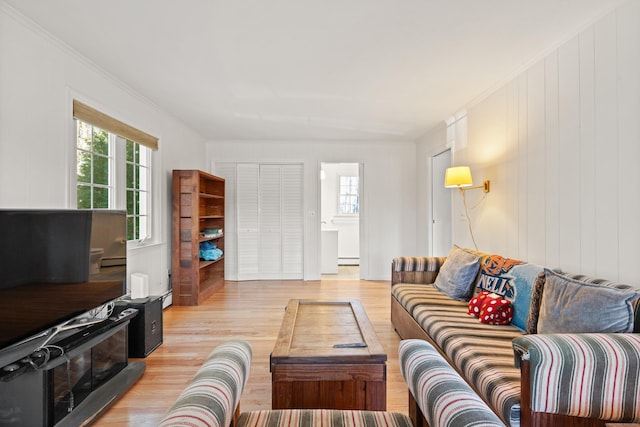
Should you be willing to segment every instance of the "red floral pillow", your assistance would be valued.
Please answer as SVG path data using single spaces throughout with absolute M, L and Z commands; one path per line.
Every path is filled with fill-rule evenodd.
M 511 323 L 514 311 L 511 302 L 498 295 L 492 294 L 493 295 L 488 295 L 484 298 L 480 309 L 479 318 L 480 322 L 483 323 L 498 325 L 507 325 Z
M 468 308 L 468 315 L 472 315 L 476 317 L 479 317 L 482 305 L 484 302 L 485 298 L 491 294 L 487 291 L 483 291 L 474 297 L 469 301 Z

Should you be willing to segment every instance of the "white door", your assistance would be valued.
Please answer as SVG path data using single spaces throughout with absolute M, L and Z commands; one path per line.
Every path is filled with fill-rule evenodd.
M 304 201 L 303 168 L 302 164 L 282 165 L 282 279 L 303 279 L 304 251 Z
M 446 256 L 450 251 L 452 244 L 452 198 L 452 190 L 444 187 L 444 178 L 446 169 L 451 166 L 451 152 L 448 150 L 432 157 L 432 174 L 431 178 L 432 186 L 431 190 L 432 232 L 432 256 Z
M 298 164 L 220 163 L 215 166 L 221 177 L 233 176 L 234 179 L 227 182 L 227 217 L 232 211 L 235 221 L 228 221 L 226 225 L 225 240 L 228 246 L 230 240 L 235 238 L 231 246 L 236 253 L 226 252 L 234 259 L 229 261 L 229 265 L 235 267 L 235 272 L 229 271 L 226 276 L 232 280 L 302 279 L 304 261 L 303 166 Z M 233 201 L 235 206 L 228 206 Z M 233 189 L 231 182 L 236 183 Z
M 237 273 L 238 280 L 255 280 L 260 278 L 259 273 L 259 244 L 260 218 L 259 205 L 260 201 L 259 196 L 259 164 L 237 164 L 237 171 L 236 199 L 237 237 Z

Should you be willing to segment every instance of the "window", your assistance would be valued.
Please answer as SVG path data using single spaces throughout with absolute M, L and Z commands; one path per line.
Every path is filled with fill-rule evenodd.
M 110 176 L 113 163 L 113 156 L 110 147 L 109 135 L 106 131 L 77 120 L 77 209 L 107 209 L 111 207 L 110 201 L 113 194 L 112 180 Z
M 150 170 L 149 159 L 150 149 L 127 139 L 126 144 L 126 188 L 128 231 L 128 240 L 136 240 L 146 238 L 151 234 L 148 227 L 149 197 L 149 185 Z
M 157 139 L 118 121 L 74 100 L 74 115 L 77 127 L 76 140 L 76 204 L 78 209 L 119 209 L 127 211 L 127 240 L 143 240 L 151 237 L 152 216 L 151 205 L 152 150 L 157 148 Z
M 339 193 L 338 214 L 357 215 L 359 212 L 359 177 L 355 176 L 339 176 Z

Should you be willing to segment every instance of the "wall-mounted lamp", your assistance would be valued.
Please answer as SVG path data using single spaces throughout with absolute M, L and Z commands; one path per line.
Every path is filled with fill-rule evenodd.
M 471 237 L 476 250 L 478 249 L 473 232 L 466 201 L 465 192 L 467 190 L 483 188 L 484 193 L 490 192 L 490 180 L 485 180 L 482 186 L 473 186 L 473 182 L 469 166 L 459 166 L 457 167 L 451 167 L 446 169 L 444 186 L 447 188 L 458 188 L 462 197 L 467 221 Z
M 482 186 L 473 186 L 473 182 L 469 166 L 459 166 L 455 167 L 446 168 L 445 177 L 445 188 L 457 188 L 464 192 L 466 190 L 483 188 L 484 192 L 486 193 L 490 192 L 490 180 L 485 180 Z

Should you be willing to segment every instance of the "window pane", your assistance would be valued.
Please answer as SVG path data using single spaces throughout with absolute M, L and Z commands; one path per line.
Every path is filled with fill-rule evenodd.
M 146 216 L 142 216 L 138 217 L 138 223 L 139 221 L 138 228 L 139 238 L 143 238 L 148 236 L 146 230 L 148 229 L 147 226 L 148 217 Z
M 135 143 L 127 139 L 126 144 L 126 161 L 129 162 L 134 162 L 134 147 Z
M 109 158 L 102 156 L 97 156 L 97 155 L 93 157 L 93 183 L 96 184 L 109 185 Z
M 93 187 L 93 209 L 109 209 L 109 192 L 108 188 L 102 187 Z
M 339 200 L 339 213 L 344 214 L 358 214 L 359 210 L 359 199 L 358 192 L 359 190 L 358 185 L 359 177 L 355 176 L 340 176 L 339 193 L 340 191 Z
M 135 165 L 131 163 L 127 163 L 126 166 L 126 188 L 131 189 L 136 188 L 135 173 L 134 174 Z
M 91 209 L 92 205 L 91 204 L 91 187 L 84 185 L 77 185 L 77 209 Z
M 138 188 L 142 190 L 149 190 L 148 179 L 148 175 L 149 171 L 148 168 L 140 167 L 139 173 Z
M 100 154 L 107 155 L 109 154 L 109 134 L 105 131 L 95 127 L 93 127 L 94 131 L 93 136 L 93 151 Z
M 81 121 L 77 120 L 77 148 L 80 149 L 89 151 L 91 150 L 92 130 L 91 126 Z
M 136 163 L 140 163 L 140 144 L 134 143 L 134 162 Z
M 87 152 L 83 151 L 77 151 L 77 182 L 90 183 L 91 181 L 91 154 Z
M 133 192 L 134 196 L 134 205 L 135 213 L 137 216 L 140 212 L 139 205 L 140 207 L 140 194 L 137 190 Z
M 128 217 L 127 220 L 127 238 L 128 240 L 132 240 L 137 239 L 137 235 L 136 231 L 137 229 L 135 223 L 135 218 L 133 217 Z
M 128 215 L 135 215 L 134 204 L 134 191 L 129 190 L 126 195 L 127 197 L 127 205 L 126 209 Z
M 141 215 L 146 215 L 148 214 L 147 209 L 148 211 L 147 205 L 148 207 L 147 192 L 139 192 L 138 195 L 139 199 L 138 208 L 138 213 Z M 144 226 L 142 229 L 144 230 Z

